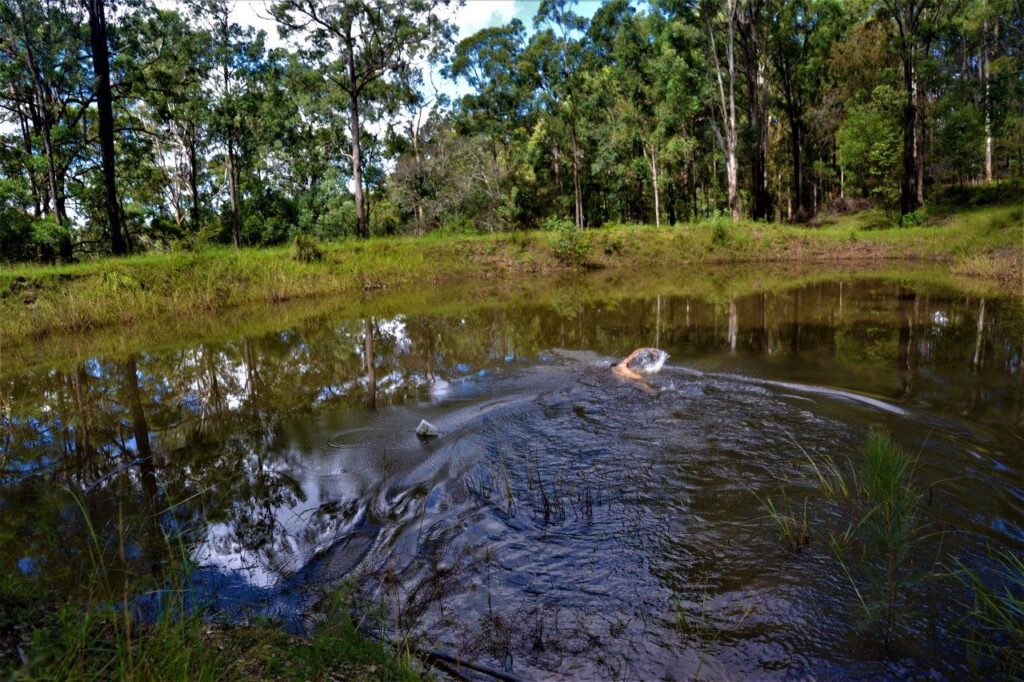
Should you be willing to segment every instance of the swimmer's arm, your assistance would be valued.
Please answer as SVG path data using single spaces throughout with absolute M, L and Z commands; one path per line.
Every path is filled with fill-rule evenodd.
M 621 362 L 614 366 L 613 371 L 616 375 L 633 380 L 644 380 L 641 375 L 628 367 L 629 363 L 635 359 L 638 355 L 647 349 L 642 347 L 636 349 L 625 358 Z

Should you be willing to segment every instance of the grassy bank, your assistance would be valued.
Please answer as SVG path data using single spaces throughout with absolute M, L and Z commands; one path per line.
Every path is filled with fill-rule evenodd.
M 478 236 L 437 235 L 324 244 L 321 260 L 306 263 L 295 260 L 288 248 L 159 253 L 61 266 L 26 266 L 0 269 L 0 342 L 6 349 L 48 336 L 108 328 L 127 329 L 163 320 L 162 326 L 198 324 L 205 317 L 245 306 L 301 299 L 330 299 L 351 304 L 379 296 L 381 291 L 422 292 L 427 289 L 449 294 L 522 288 L 524 279 L 569 275 L 574 269 L 554 245 L 551 233 L 535 232 Z M 884 229 L 885 217 L 875 210 L 842 216 L 815 228 L 768 224 L 715 222 L 658 229 L 646 226 L 614 226 L 584 232 L 585 269 L 611 275 L 638 272 L 678 273 L 681 269 L 739 263 L 759 267 L 766 263 L 845 263 L 870 269 L 887 260 L 939 262 L 952 274 L 1009 293 L 1020 293 L 1024 211 L 1020 206 L 994 206 L 938 215 L 922 226 Z
M 782 294 L 790 290 L 838 280 L 868 280 L 912 287 L 919 292 L 956 292 L 966 296 L 996 298 L 1012 295 L 1000 281 L 952 273 L 947 263 L 924 261 L 846 261 L 823 264 L 790 262 L 763 264 L 707 264 L 686 269 L 684 277 L 676 272 L 650 268 L 634 272 L 620 268 L 581 272 L 566 271 L 544 276 L 448 282 L 438 286 L 402 286 L 359 296 L 328 295 L 278 303 L 255 302 L 186 318 L 187 323 L 168 323 L 167 318 L 155 317 L 132 324 L 100 327 L 71 333 L 52 333 L 42 343 L 22 342 L 0 347 L 0 377 L 38 367 L 66 368 L 93 356 L 119 361 L 140 351 L 156 352 L 244 337 L 257 337 L 271 332 L 345 319 L 386 318 L 401 314 L 463 315 L 498 306 L 513 309 L 542 305 L 570 311 L 595 303 L 609 304 L 657 295 L 723 302 L 762 292 Z
M 425 666 L 408 651 L 397 650 L 362 634 L 356 627 L 343 600 L 337 599 L 319 615 L 320 623 L 308 637 L 289 635 L 272 622 L 229 625 L 208 623 L 198 616 L 181 619 L 167 613 L 152 625 L 133 620 L 125 610 L 106 608 L 95 602 L 67 602 L 55 608 L 52 599 L 12 582 L 0 586 L 0 678 L 16 680 L 221 680 L 226 679 L 299 680 L 331 679 L 412 681 L 429 678 Z

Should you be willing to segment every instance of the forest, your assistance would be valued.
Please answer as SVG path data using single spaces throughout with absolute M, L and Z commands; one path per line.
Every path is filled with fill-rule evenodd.
M 1015 179 L 1024 174 L 1024 6 L 1017 0 L 607 0 L 588 16 L 568 0 L 540 1 L 531 22 L 515 20 L 459 38 L 446 0 L 282 0 L 265 4 L 276 25 L 276 37 L 235 20 L 228 0 L 117 0 L 0 0 L 0 262 L 65 261 L 151 250 L 191 250 L 218 244 L 244 247 L 283 244 L 305 234 L 323 240 L 404 234 L 498 232 L 548 227 L 569 221 L 580 227 L 626 224 L 671 225 L 713 218 L 804 223 L 821 214 L 877 206 L 894 225 L 918 223 L 932 196 L 944 188 Z

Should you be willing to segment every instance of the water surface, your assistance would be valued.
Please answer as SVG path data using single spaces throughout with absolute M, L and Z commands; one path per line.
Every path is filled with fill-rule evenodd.
M 358 319 L 324 313 L 272 332 L 111 356 L 3 369 L 0 391 L 6 413 L 0 452 L 0 541 L 5 571 L 20 572 L 70 592 L 89 568 L 83 512 L 63 490 L 79 494 L 106 554 L 159 585 L 167 557 L 166 536 L 182 534 L 194 571 L 195 603 L 224 619 L 255 612 L 277 616 L 286 627 L 302 628 L 323 591 L 356 577 L 364 596 L 385 606 L 387 629 L 526 677 L 714 678 L 742 676 L 955 676 L 967 670 L 957 586 L 927 577 L 957 559 L 984 573 L 993 551 L 1024 551 L 1024 364 L 1024 309 L 1016 298 L 982 298 L 924 284 L 846 277 L 743 295 L 574 297 L 570 291 L 531 302 L 477 304 L 462 314 L 402 313 Z M 846 575 L 828 547 L 828 534 L 844 527 L 843 509 L 818 491 L 807 460 L 829 455 L 856 469 L 870 429 L 881 428 L 919 456 L 918 484 L 927 496 L 926 522 L 939 542 L 922 542 L 913 558 L 914 581 L 901 600 L 898 646 L 886 653 L 851 588 L 867 575 Z M 783 541 L 761 502 L 766 496 L 806 510 L 812 532 L 809 546 L 797 552 Z M 672 354 L 663 371 L 642 384 L 613 377 L 609 365 L 639 345 L 660 347 Z M 421 442 L 413 432 L 424 417 L 440 427 L 441 438 Z M 160 600 L 152 596 L 138 603 L 143 612 Z

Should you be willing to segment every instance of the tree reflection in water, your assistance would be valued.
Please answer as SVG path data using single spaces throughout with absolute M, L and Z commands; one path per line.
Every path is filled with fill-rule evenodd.
M 357 320 L 316 319 L 298 329 L 118 358 L 99 358 L 19 372 L 9 366 L 0 380 L 0 510 L 0 550 L 10 564 L 31 556 L 42 578 L 67 591 L 88 570 L 87 531 L 64 487 L 82 497 L 109 561 L 159 581 L 166 535 L 182 533 L 195 563 L 223 573 L 234 573 L 254 588 L 280 585 L 341 539 L 387 521 L 380 512 L 396 501 L 376 499 L 416 467 L 415 455 L 395 447 L 403 406 L 465 401 L 484 375 L 507 374 L 515 367 L 542 362 L 553 348 L 586 349 L 611 358 L 656 341 L 680 364 L 699 362 L 740 372 L 842 387 L 969 416 L 983 423 L 1006 424 L 1018 438 L 1022 428 L 1021 368 L 1022 313 L 1012 302 L 924 294 L 879 284 L 839 282 L 792 290 L 706 299 L 662 298 L 580 302 L 569 295 L 553 302 L 479 310 L 462 316 L 405 315 Z

